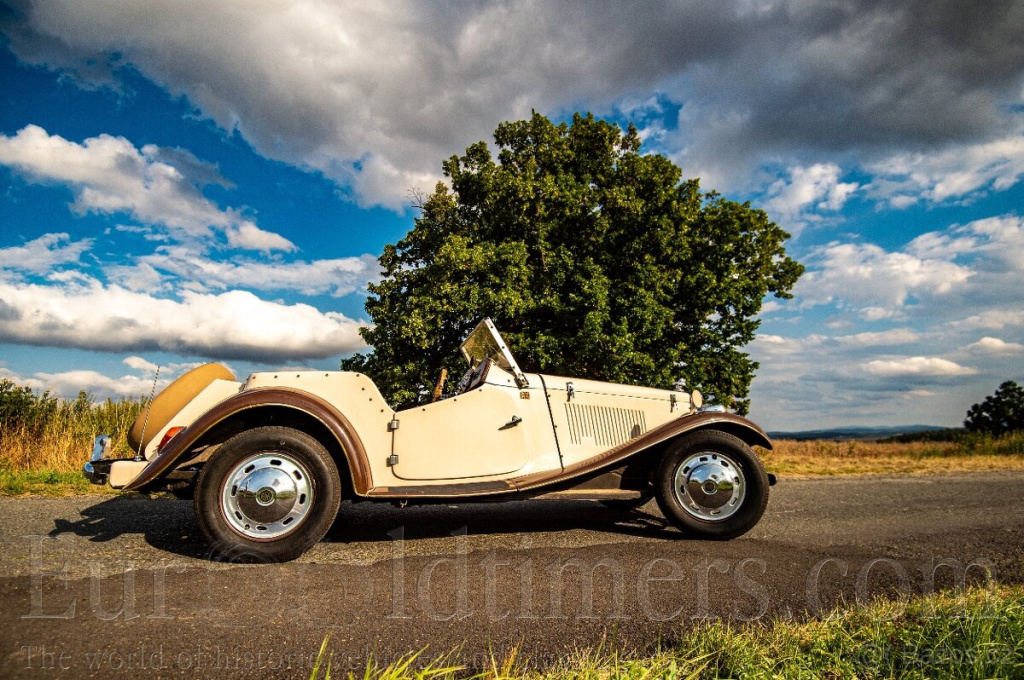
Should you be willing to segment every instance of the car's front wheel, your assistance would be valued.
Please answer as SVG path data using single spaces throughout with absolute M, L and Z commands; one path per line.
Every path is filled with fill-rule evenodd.
M 685 534 L 698 538 L 727 539 L 741 535 L 753 528 L 763 515 L 768 501 L 769 480 L 760 459 L 742 440 L 730 434 L 715 430 L 704 430 L 687 435 L 674 442 L 665 453 L 657 472 L 656 483 L 658 504 L 666 518 Z
M 218 556 L 225 559 L 243 561 L 286 561 L 296 558 L 318 542 L 327 532 L 336 517 L 341 502 L 341 482 L 337 466 L 322 444 L 306 433 L 286 427 L 262 427 L 242 432 L 225 442 L 203 467 L 196 485 L 194 504 L 198 524 Z

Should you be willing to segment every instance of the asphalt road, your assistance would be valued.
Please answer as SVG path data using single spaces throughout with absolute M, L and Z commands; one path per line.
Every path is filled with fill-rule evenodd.
M 664 526 L 655 503 L 632 513 L 617 513 L 591 502 L 534 502 L 395 508 L 388 505 L 346 504 L 330 536 L 298 561 L 283 565 L 229 565 L 211 560 L 194 523 L 189 501 L 100 497 L 0 499 L 4 521 L 0 526 L 0 627 L 1 677 L 305 677 L 324 636 L 330 632 L 334 676 L 364 665 L 371 654 L 380 663 L 425 646 L 424 658 L 458 648 L 455 660 L 475 668 L 484 664 L 490 653 L 502 658 L 514 647 L 537 664 L 547 664 L 576 648 L 600 645 L 639 653 L 672 639 L 681 628 L 709 618 L 759 622 L 824 613 L 838 602 L 924 592 L 955 585 L 965 569 L 967 580 L 1024 583 L 1024 472 L 779 481 L 760 526 L 746 536 L 729 542 L 688 541 Z

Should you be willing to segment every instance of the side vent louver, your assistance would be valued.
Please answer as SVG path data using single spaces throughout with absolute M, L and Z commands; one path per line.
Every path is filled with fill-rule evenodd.
M 581 444 L 583 438 L 592 438 L 596 444 L 609 448 L 625 442 L 646 432 L 646 425 L 643 411 L 572 403 L 566 403 L 565 406 L 571 441 L 575 445 Z

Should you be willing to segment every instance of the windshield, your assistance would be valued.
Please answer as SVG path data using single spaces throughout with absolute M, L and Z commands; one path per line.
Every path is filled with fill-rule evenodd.
M 520 388 L 527 386 L 528 382 L 498 332 L 492 321 L 488 318 L 479 323 L 460 346 L 460 351 L 465 358 L 472 366 L 488 358 L 492 359 L 499 367 L 512 373 Z

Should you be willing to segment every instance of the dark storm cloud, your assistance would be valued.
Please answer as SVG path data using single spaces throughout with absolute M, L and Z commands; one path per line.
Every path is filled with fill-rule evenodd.
M 748 126 L 761 144 L 781 147 L 804 146 L 834 150 L 868 146 L 924 148 L 954 141 L 973 141 L 1006 129 L 1005 103 L 1019 100 L 1024 70 L 1024 12 L 1019 2 L 968 3 L 949 1 L 907 3 L 843 2 L 841 8 L 813 7 L 806 11 L 782 11 L 773 14 L 767 40 L 743 50 L 722 69 L 736 77 L 739 87 L 726 88 L 722 100 L 732 107 L 749 106 L 752 113 Z M 757 82 L 742 78 L 744 72 L 758 75 Z M 763 77 L 774 72 L 777 76 L 768 81 Z
M 602 114 L 656 92 L 681 105 L 680 130 L 662 135 L 654 145 L 696 169 L 711 169 L 728 184 L 738 184 L 763 162 L 802 162 L 828 154 L 848 155 L 860 162 L 902 151 L 922 151 L 979 141 L 1017 132 L 1024 68 L 1024 3 L 1005 0 L 977 3 L 950 0 L 898 2 L 575 2 L 322 3 L 296 2 L 256 13 L 226 2 L 137 3 L 17 0 L 2 17 L 11 48 L 25 61 L 44 64 L 104 86 L 117 77 L 111 65 L 130 64 L 175 94 L 185 94 L 200 110 L 226 128 L 237 128 L 263 155 L 324 171 L 366 203 L 402 204 L 409 186 L 431 181 L 441 159 L 490 134 L 498 122 L 537 111 L 563 115 L 579 108 Z

